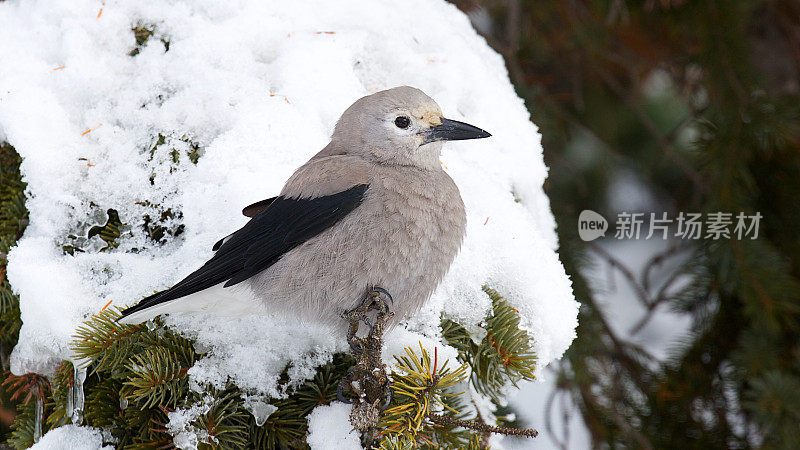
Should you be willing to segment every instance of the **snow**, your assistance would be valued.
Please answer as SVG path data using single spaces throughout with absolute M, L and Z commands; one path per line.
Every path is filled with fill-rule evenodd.
M 312 450 L 336 449 L 341 450 L 362 450 L 358 432 L 353 430 L 352 425 L 348 422 L 351 409 L 351 405 L 335 402 L 330 405 L 317 406 L 308 416 L 309 433 L 307 438 L 307 442 Z
M 78 450 L 90 450 L 113 449 L 113 446 L 104 446 L 101 430 L 95 428 L 85 427 L 70 424 L 50 430 L 36 443 L 29 449 L 34 450 L 61 450 L 65 449 Z
M 209 411 L 214 399 L 210 396 L 206 396 L 202 401 L 187 408 L 183 409 L 178 409 L 167 414 L 169 420 L 166 427 L 169 432 L 173 437 L 173 442 L 178 449 L 197 449 L 200 442 L 207 442 L 209 437 L 205 430 L 199 430 L 191 423 Z
M 315 368 L 328 362 L 336 351 L 349 351 L 346 341 L 337 330 L 319 324 L 308 326 L 291 317 L 271 317 L 265 323 L 265 317 L 257 316 L 231 318 L 223 317 L 183 315 L 168 318 L 167 323 L 185 332 L 188 336 L 198 339 L 211 349 L 207 356 L 197 362 L 189 371 L 192 381 L 200 385 L 209 385 L 223 390 L 228 377 L 242 389 L 264 394 L 274 398 L 284 396 L 288 387 L 294 387 L 302 381 L 313 377 L 316 372 Z M 291 382 L 287 385 L 278 385 L 278 378 L 289 361 L 293 363 L 288 372 Z
M 546 174 L 538 131 L 511 85 L 502 60 L 471 27 L 467 17 L 445 1 L 413 0 L 406 2 L 311 1 L 270 4 L 251 2 L 86 1 L 55 0 L 47 2 L 12 0 L 0 2 L 0 60 L 14 63 L 0 65 L 0 133 L 24 158 L 21 169 L 28 186 L 30 225 L 9 257 L 8 278 L 20 296 L 23 327 L 11 363 L 13 373 L 48 372 L 57 360 L 73 358 L 68 346 L 77 325 L 108 303 L 122 307 L 176 282 L 210 257 L 213 242 L 244 224 L 241 207 L 276 194 L 292 171 L 325 145 L 340 113 L 360 96 L 398 85 L 417 86 L 436 100 L 449 118 L 469 122 L 493 133 L 492 139 L 445 144 L 442 162 L 462 192 L 468 212 L 468 233 L 459 257 L 425 309 L 392 333 L 392 351 L 423 341 L 430 352 L 437 343 L 441 312 L 469 327 L 482 321 L 491 303 L 480 287 L 487 282 L 523 314 L 523 324 L 534 336 L 540 369 L 561 356 L 574 338 L 578 307 L 558 256 L 554 220 L 542 187 Z M 282 396 L 276 377 L 291 362 L 290 386 L 313 374 L 313 368 L 347 346 L 328 329 L 273 316 L 232 319 L 204 316 L 171 317 L 168 324 L 198 340 L 209 353 L 189 371 L 194 385 L 219 385 L 229 378 L 254 395 Z M 100 251 L 105 245 L 98 236 L 86 240 L 88 228 L 105 223 L 108 208 L 116 209 L 125 225 L 117 248 Z M 158 218 L 168 209 L 175 217 L 164 221 L 164 228 L 184 231 L 157 244 L 144 233 L 145 217 Z M 155 28 L 155 33 L 133 58 L 135 39 L 131 28 L 140 25 Z M 198 145 L 202 154 L 196 165 L 188 160 L 189 141 Z M 65 255 L 63 245 L 81 246 L 85 251 Z M 170 148 L 179 149 L 180 162 L 173 163 Z M 150 154 L 160 134 L 167 141 Z

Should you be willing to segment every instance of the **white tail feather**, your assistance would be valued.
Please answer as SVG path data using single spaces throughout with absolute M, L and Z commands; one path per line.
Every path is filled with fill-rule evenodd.
M 263 307 L 261 302 L 257 302 L 248 289 L 244 289 L 237 286 L 225 288 L 220 284 L 204 290 L 184 297 L 158 304 L 131 314 L 118 321 L 123 324 L 138 324 L 152 319 L 162 314 L 181 313 L 209 313 L 222 316 L 242 315 L 261 311 Z

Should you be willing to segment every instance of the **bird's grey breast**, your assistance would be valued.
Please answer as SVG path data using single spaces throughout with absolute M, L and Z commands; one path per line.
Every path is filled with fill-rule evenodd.
M 455 184 L 445 172 L 440 170 L 432 171 L 413 168 L 395 168 L 379 174 L 373 194 L 380 218 L 370 233 L 375 247 L 382 250 L 370 256 L 368 266 L 377 284 L 388 289 L 402 306 L 402 313 L 410 313 L 419 309 L 442 279 L 459 250 L 465 230 L 466 220 L 463 202 Z

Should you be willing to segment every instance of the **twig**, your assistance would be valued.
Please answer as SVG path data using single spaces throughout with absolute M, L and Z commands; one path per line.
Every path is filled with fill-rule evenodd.
M 600 246 L 594 243 L 588 243 L 588 248 L 596 253 L 604 259 L 611 266 L 615 268 L 625 277 L 636 292 L 643 306 L 647 307 L 649 304 L 649 297 L 647 292 L 643 286 L 636 278 L 633 272 L 608 252 Z
M 490 433 L 494 433 L 513 436 L 537 437 L 539 432 L 534 429 L 522 429 L 503 427 L 499 427 L 493 426 L 473 420 L 468 420 L 458 419 L 441 415 L 431 412 L 427 417 L 434 423 L 445 426 L 450 426 L 466 428 L 486 434 Z
M 548 396 L 545 405 L 545 427 L 549 433 L 548 435 L 553 442 L 562 450 L 567 450 L 566 443 L 568 440 L 566 435 L 563 442 L 556 435 L 551 418 L 553 414 L 553 409 L 557 395 L 564 392 L 557 389 L 553 389 Z
M 651 270 L 661 264 L 667 259 L 680 253 L 685 250 L 691 248 L 691 245 L 683 243 L 679 243 L 670 247 L 666 250 L 651 257 L 645 265 L 642 270 L 641 278 L 643 287 L 646 291 L 650 292 L 650 282 Z

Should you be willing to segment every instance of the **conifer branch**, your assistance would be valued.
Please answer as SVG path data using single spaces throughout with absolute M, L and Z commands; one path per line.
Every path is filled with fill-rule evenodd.
M 176 355 L 162 347 L 155 347 L 133 356 L 130 362 L 126 364 L 126 368 L 130 373 L 130 379 L 123 384 L 131 388 L 130 394 L 131 398 L 138 402 L 142 402 L 142 406 L 147 408 L 159 405 L 176 405 L 184 396 L 188 388 L 187 372 L 190 366 L 182 366 Z
M 492 311 L 482 325 L 487 332 L 480 344 L 476 344 L 464 327 L 448 319 L 443 319 L 441 324 L 444 340 L 459 351 L 459 360 L 468 363 L 472 369 L 471 382 L 478 392 L 496 399 L 502 396 L 501 389 L 507 384 L 515 385 L 522 380 L 535 380 L 534 371 L 537 358 L 532 349 L 532 339 L 520 326 L 519 312 L 515 309 L 496 291 L 484 285 L 483 289 L 492 301 Z
M 140 333 L 145 327 L 141 325 L 124 325 L 116 322 L 120 315 L 120 309 L 116 307 L 111 307 L 96 314 L 76 330 L 74 344 L 71 346 L 77 357 L 96 362 L 95 370 L 112 369 L 118 367 L 139 347 Z
M 31 399 L 36 398 L 44 402 L 46 393 L 50 390 L 50 383 L 47 378 L 41 375 L 32 373 L 16 376 L 10 372 L 6 372 L 4 380 L 1 385 L 7 390 L 12 391 L 11 400 L 14 401 L 22 398 L 22 403 L 27 405 Z
M 486 434 L 490 433 L 494 433 L 512 436 L 537 437 L 539 432 L 534 429 L 522 429 L 492 426 L 475 420 L 466 420 L 454 418 L 431 412 L 427 416 L 431 421 L 440 425 L 455 427 L 461 427 L 466 428 Z
M 191 423 L 200 432 L 206 445 L 224 448 L 304 448 L 307 431 L 306 416 L 317 406 L 330 403 L 335 397 L 338 383 L 358 361 L 348 355 L 336 354 L 332 362 L 319 368 L 315 377 L 299 386 L 288 398 L 269 402 L 278 408 L 260 426 L 244 407 L 241 390 L 232 385 L 222 392 L 210 391 L 201 394 L 188 389 L 188 371 L 198 357 L 191 341 L 160 325 L 153 329 L 140 325 L 118 324 L 119 309 L 112 307 L 89 317 L 76 332 L 72 347 L 77 357 L 88 361 L 92 376 L 85 381 L 85 424 L 109 429 L 120 448 L 170 448 L 174 445 L 166 427 L 169 412 L 195 404 L 210 394 L 213 399 L 210 409 Z M 452 322 L 450 332 L 442 330 L 459 352 L 471 355 L 453 370 L 448 361 L 440 361 L 437 349 L 432 356 L 420 346 L 420 355 L 408 347 L 403 355 L 396 355 L 397 368 L 392 374 L 395 399 L 381 416 L 378 404 L 372 404 L 379 426 L 375 428 L 380 448 L 417 448 L 421 445 L 473 449 L 483 448 L 480 436 L 472 431 L 505 430 L 501 427 L 469 428 L 460 424 L 471 424 L 459 413 L 462 393 L 455 392 L 454 387 L 471 374 L 488 382 L 486 375 L 475 375 L 478 368 L 495 366 L 501 368 L 498 378 L 535 363 L 526 352 L 530 348 L 517 340 L 528 336 L 518 331 L 513 310 L 504 307 L 499 298 L 493 300 L 494 311 L 484 324 L 490 334 L 482 345 L 472 349 L 466 329 Z M 68 423 L 66 404 L 74 386 L 72 362 L 65 361 L 58 369 L 51 390 L 29 376 L 7 379 L 6 383 L 29 400 L 36 396 L 45 403 L 44 431 Z M 27 223 L 27 212 L 24 207 L 24 184 L 11 177 L 1 177 L 0 185 L 0 252 L 6 253 Z M 0 314 L 2 342 L 15 335 L 20 326 L 18 301 L 4 277 L 5 259 L 0 258 Z M 17 448 L 25 448 L 33 442 L 34 416 L 31 401 L 18 416 L 10 442 Z M 368 360 L 361 373 L 372 377 L 380 359 L 382 326 L 373 326 L 371 338 L 362 342 Z M 122 225 L 115 213 L 109 212 L 109 221 L 94 228 L 91 233 L 106 241 L 107 249 L 114 247 Z M 385 374 L 374 381 L 379 388 L 390 377 Z M 469 365 L 480 359 L 483 365 L 474 367 Z

